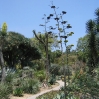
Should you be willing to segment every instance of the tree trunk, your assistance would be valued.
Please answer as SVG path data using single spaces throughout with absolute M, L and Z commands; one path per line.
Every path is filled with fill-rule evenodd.
M 0 62 L 2 74 L 2 77 L 1 82 L 4 82 L 6 75 L 6 70 L 4 64 L 4 62 L 2 50 L 2 46 L 0 46 Z
M 45 42 L 46 46 L 45 45 L 46 53 L 46 64 L 45 62 L 46 66 L 46 76 L 47 84 L 48 84 L 49 72 L 49 64 L 48 51 L 48 33 L 45 34 L 46 40 L 46 44 Z

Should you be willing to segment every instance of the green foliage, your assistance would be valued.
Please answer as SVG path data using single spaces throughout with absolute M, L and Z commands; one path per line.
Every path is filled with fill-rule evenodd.
M 36 98 L 37 99 L 52 99 L 56 96 L 58 91 L 52 91 L 47 93 L 46 93 Z
M 22 72 L 24 71 L 20 70 L 17 70 L 16 75 L 18 77 L 22 77 Z
M 34 60 L 33 61 L 33 69 L 38 70 L 38 71 L 41 70 L 45 69 L 45 62 L 43 58 L 42 59 Z
M 46 51 L 45 53 L 46 48 L 44 44 L 47 42 L 45 42 L 46 40 L 46 32 L 45 34 L 43 33 L 39 33 L 35 34 L 37 35 L 40 40 L 39 40 L 35 37 L 30 40 L 34 43 L 34 45 L 40 49 L 42 53 L 42 57 L 46 57 Z M 58 46 L 57 39 L 52 35 L 48 35 L 48 50 L 51 50 L 55 45 L 57 47 Z M 42 39 L 43 42 L 41 42 Z
M 88 53 L 88 64 L 89 68 L 89 72 L 91 75 L 94 68 L 95 68 L 98 62 L 97 63 L 98 56 L 97 49 L 96 45 L 97 47 L 96 42 L 96 34 L 95 30 L 96 32 L 95 27 L 95 22 L 93 20 L 89 20 L 86 25 L 87 30 L 89 34 L 88 39 L 88 47 L 87 45 L 88 50 L 87 55 Z
M 83 37 L 78 39 L 77 46 L 76 51 L 77 49 L 77 57 L 79 61 L 86 62 L 87 60 L 87 54 L 88 48 L 87 50 L 88 42 L 88 35 L 86 35 Z
M 41 55 L 39 51 L 33 44 L 29 38 L 26 38 L 22 35 L 18 33 L 14 32 L 9 32 L 6 39 L 6 45 L 5 45 L 3 50 L 4 58 L 4 59 L 9 67 L 14 68 L 15 68 L 15 67 L 19 62 L 21 66 L 21 67 L 26 66 L 28 62 L 32 61 L 32 60 L 41 58 Z
M 59 50 L 57 50 L 50 53 L 51 60 L 51 63 L 55 63 L 55 59 L 59 58 L 60 56 L 61 58 L 62 52 Z
M 68 87 L 69 92 L 73 92 L 74 93 L 75 92 L 83 94 L 81 95 L 84 96 L 82 95 L 88 96 L 88 93 L 90 97 L 95 97 L 99 97 L 99 93 L 98 95 L 99 91 L 99 85 L 98 81 L 99 83 L 98 79 L 95 79 L 98 77 L 95 76 L 93 77 L 87 73 L 82 71 L 77 71 L 74 76 L 72 80 L 71 81 L 71 82 Z M 95 98 L 97 99 L 99 98 Z
M 9 93 L 12 93 L 13 89 L 13 82 L 12 84 L 13 80 L 13 76 L 12 75 L 7 73 L 7 77 L 6 75 L 4 82 L 1 82 L 0 85 L 1 83 L 0 87 L 1 85 L 5 86 L 1 88 L 5 88 L 6 87 L 9 91 Z
M 12 94 L 13 90 L 13 78 L 12 74 L 8 74 L 5 79 L 4 85 L 6 85 L 9 90 L 9 93 Z
M 0 35 L 1 37 L 5 37 L 7 34 L 7 24 L 5 23 L 3 23 L 2 28 L 1 32 L 0 30 Z
M 53 74 L 52 73 L 51 77 L 50 77 L 48 82 L 52 85 L 55 84 L 56 80 L 56 76 Z
M 35 99 L 65 99 L 64 96 L 64 92 L 62 91 L 53 91 L 46 93 L 42 95 L 41 95 Z M 80 99 L 74 96 L 75 95 L 68 94 L 67 99 Z
M 26 79 L 22 81 L 20 86 L 24 92 L 24 93 L 35 94 L 39 91 L 39 84 L 38 80 L 34 79 Z
M 13 83 L 12 83 L 14 90 L 13 89 L 13 94 L 16 96 L 22 96 L 24 91 L 25 94 L 26 93 L 30 94 L 34 94 L 38 92 L 39 90 L 39 81 L 37 79 L 30 77 L 30 74 L 32 73 L 29 73 L 34 71 L 32 70 L 18 70 L 17 73 L 16 71 L 14 75 L 13 73 L 14 80 L 13 78 Z M 25 73 L 25 78 L 24 76 Z
M 11 99 L 9 98 L 10 94 L 10 90 L 8 85 L 1 83 L 0 84 L 0 99 Z
M 0 39 L 1 37 L 4 38 L 7 34 L 7 33 L 2 31 L 0 31 Z
M 13 90 L 13 95 L 16 96 L 22 97 L 23 96 L 23 92 L 22 88 L 18 87 Z
M 10 83 L 11 84 L 13 80 L 13 76 L 10 74 L 8 74 L 5 79 L 6 84 L 7 83 Z
M 7 32 L 7 24 L 5 23 L 3 23 L 2 28 L 2 32 Z
M 41 71 L 36 71 L 34 74 L 36 78 L 39 78 L 37 79 L 41 82 L 45 79 L 46 75 L 44 70 L 39 70 Z
M 58 75 L 60 75 L 60 66 L 57 64 L 51 64 L 51 66 L 49 70 L 51 74 Z
M 70 76 L 72 73 L 70 66 L 66 67 L 68 66 L 63 67 L 65 66 L 61 66 L 60 70 L 60 74 L 63 75 L 64 74 L 64 70 L 65 68 L 66 76 Z
M 78 58 L 80 62 L 81 61 L 85 63 L 87 63 L 87 65 L 89 68 L 89 72 L 91 75 L 93 70 L 95 70 L 93 69 L 97 67 L 98 62 L 99 63 L 98 59 L 99 61 L 99 50 L 98 52 L 99 46 L 99 33 L 98 29 L 99 23 L 99 8 L 97 10 L 96 8 L 95 14 L 96 16 L 95 20 L 90 19 L 90 20 L 87 21 L 86 26 L 87 36 L 86 34 L 83 38 L 79 38 L 77 45 Z

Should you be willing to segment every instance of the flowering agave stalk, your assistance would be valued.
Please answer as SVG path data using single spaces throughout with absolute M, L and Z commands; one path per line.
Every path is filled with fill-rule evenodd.
M 52 4 L 52 6 L 50 6 L 53 10 L 54 8 L 54 12 L 55 16 L 54 20 L 56 20 L 57 24 L 56 24 L 58 28 L 60 41 L 59 42 L 61 45 L 61 49 L 63 52 L 62 42 L 62 38 L 66 40 L 64 40 L 66 51 L 67 49 L 66 45 L 67 47 L 66 43 L 68 42 L 67 38 L 73 34 L 75 33 L 72 32 L 68 34 L 67 35 L 65 30 L 73 27 L 69 24 L 68 25 L 66 20 L 65 22 L 63 19 L 63 14 L 64 16 L 67 12 L 66 11 L 62 11 L 62 13 L 61 14 L 57 14 L 56 12 L 57 11 L 55 10 L 59 8 L 56 8 L 57 7 L 53 5 L 53 2 L 51 2 Z M 64 89 L 65 99 L 66 99 L 67 94 L 66 89 L 66 68 L 64 65 Z M 66 53 L 66 64 L 68 67 L 68 53 Z M 69 73 L 68 75 L 68 84 L 69 82 Z M 64 35 L 60 35 L 63 33 L 64 33 Z M 62 27 L 63 28 L 60 27 L 61 25 Z M 67 24 L 67 26 L 65 25 Z
M 52 38 L 54 38 L 50 35 L 52 35 L 52 31 L 47 31 L 47 29 L 46 25 L 49 21 L 51 18 L 52 16 L 53 18 L 53 14 L 51 14 L 48 16 L 47 17 L 44 13 L 44 18 L 42 18 L 45 22 L 44 26 L 43 24 L 40 24 L 40 26 L 44 27 L 45 31 L 44 29 L 45 35 L 45 39 L 43 40 L 41 35 L 40 33 L 40 37 L 39 35 L 38 37 L 36 33 L 34 29 L 33 32 L 35 36 L 39 41 L 41 43 L 42 43 L 45 49 L 46 55 L 45 63 L 46 71 L 46 82 L 48 85 L 49 71 L 49 59 L 48 55 L 49 57 L 48 52 L 48 43 L 53 43 L 50 41 L 48 41 L 49 35 L 51 39 Z M 54 29 L 51 25 L 50 28 L 49 26 L 50 30 L 54 30 L 55 28 Z
M 61 14 L 57 14 L 56 11 L 56 9 L 59 9 L 55 7 L 57 6 L 55 6 L 54 7 L 53 2 L 50 3 L 53 5 L 49 6 L 52 7 L 50 8 L 54 10 L 54 14 L 49 14 L 49 16 L 46 16 L 44 13 L 44 18 L 43 19 L 45 20 L 45 24 L 43 25 L 41 24 L 39 25 L 45 27 L 45 37 L 46 37 L 44 42 L 41 38 L 43 37 L 39 38 L 36 34 L 34 30 L 33 32 L 34 34 L 37 39 L 44 45 L 46 53 L 46 57 L 47 61 L 46 59 L 46 65 L 47 69 L 46 70 L 47 72 L 46 73 L 48 78 L 48 74 L 47 74 L 49 70 L 48 71 L 49 66 L 48 53 L 48 36 L 52 34 L 54 34 L 50 31 L 48 32 L 46 29 L 46 25 L 49 21 L 49 20 L 53 18 L 51 17 L 55 17 L 53 19 L 57 22 L 56 27 L 57 25 L 58 33 L 59 31 L 58 35 L 55 35 L 56 38 L 60 37 L 59 38 L 61 39 L 57 42 L 61 44 L 61 50 L 63 53 L 62 39 L 66 39 L 64 40 L 65 44 L 65 48 L 66 47 L 66 43 L 69 41 L 67 40 L 68 36 L 70 36 L 74 33 L 72 32 L 68 34 L 66 34 L 65 29 L 72 28 L 70 24 L 68 24 L 67 24 L 67 21 L 63 21 L 62 16 L 66 14 L 66 11 L 62 11 L 62 13 Z M 66 93 L 66 72 L 64 72 L 64 82 L 65 80 L 64 85 L 65 89 L 64 87 L 65 99 L 66 99 L 67 94 Z M 55 30 L 57 28 L 53 28 L 51 25 L 49 28 L 51 30 Z M 64 33 L 64 35 L 60 35 L 63 33 Z M 65 69 L 67 68 L 63 67 L 66 68 L 63 70 L 67 71 Z M 68 25 L 66 26 L 65 27 L 66 24 Z M 66 64 L 67 66 L 67 61 Z

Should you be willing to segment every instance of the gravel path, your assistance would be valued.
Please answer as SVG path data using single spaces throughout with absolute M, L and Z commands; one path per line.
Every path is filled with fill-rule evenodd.
M 57 81 L 59 84 L 60 85 L 54 88 L 43 91 L 39 93 L 28 98 L 26 99 L 36 99 L 37 96 L 38 98 L 38 96 L 51 91 L 54 90 L 59 90 L 60 88 L 60 87 L 64 86 L 64 82 L 60 80 L 61 81 Z

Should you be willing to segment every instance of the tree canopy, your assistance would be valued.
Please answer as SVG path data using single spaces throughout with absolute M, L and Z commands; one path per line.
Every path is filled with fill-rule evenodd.
M 39 52 L 38 48 L 35 47 L 29 38 L 26 38 L 22 35 L 18 33 L 14 32 L 8 32 L 8 34 L 6 40 L 6 45 L 5 45 L 3 50 L 4 58 L 4 59 L 9 67 L 13 67 L 11 68 L 15 67 L 16 63 L 17 65 L 19 61 L 20 62 L 22 66 L 22 67 L 28 64 L 25 64 L 29 61 L 31 61 L 35 59 L 39 59 L 41 56 L 40 52 Z

